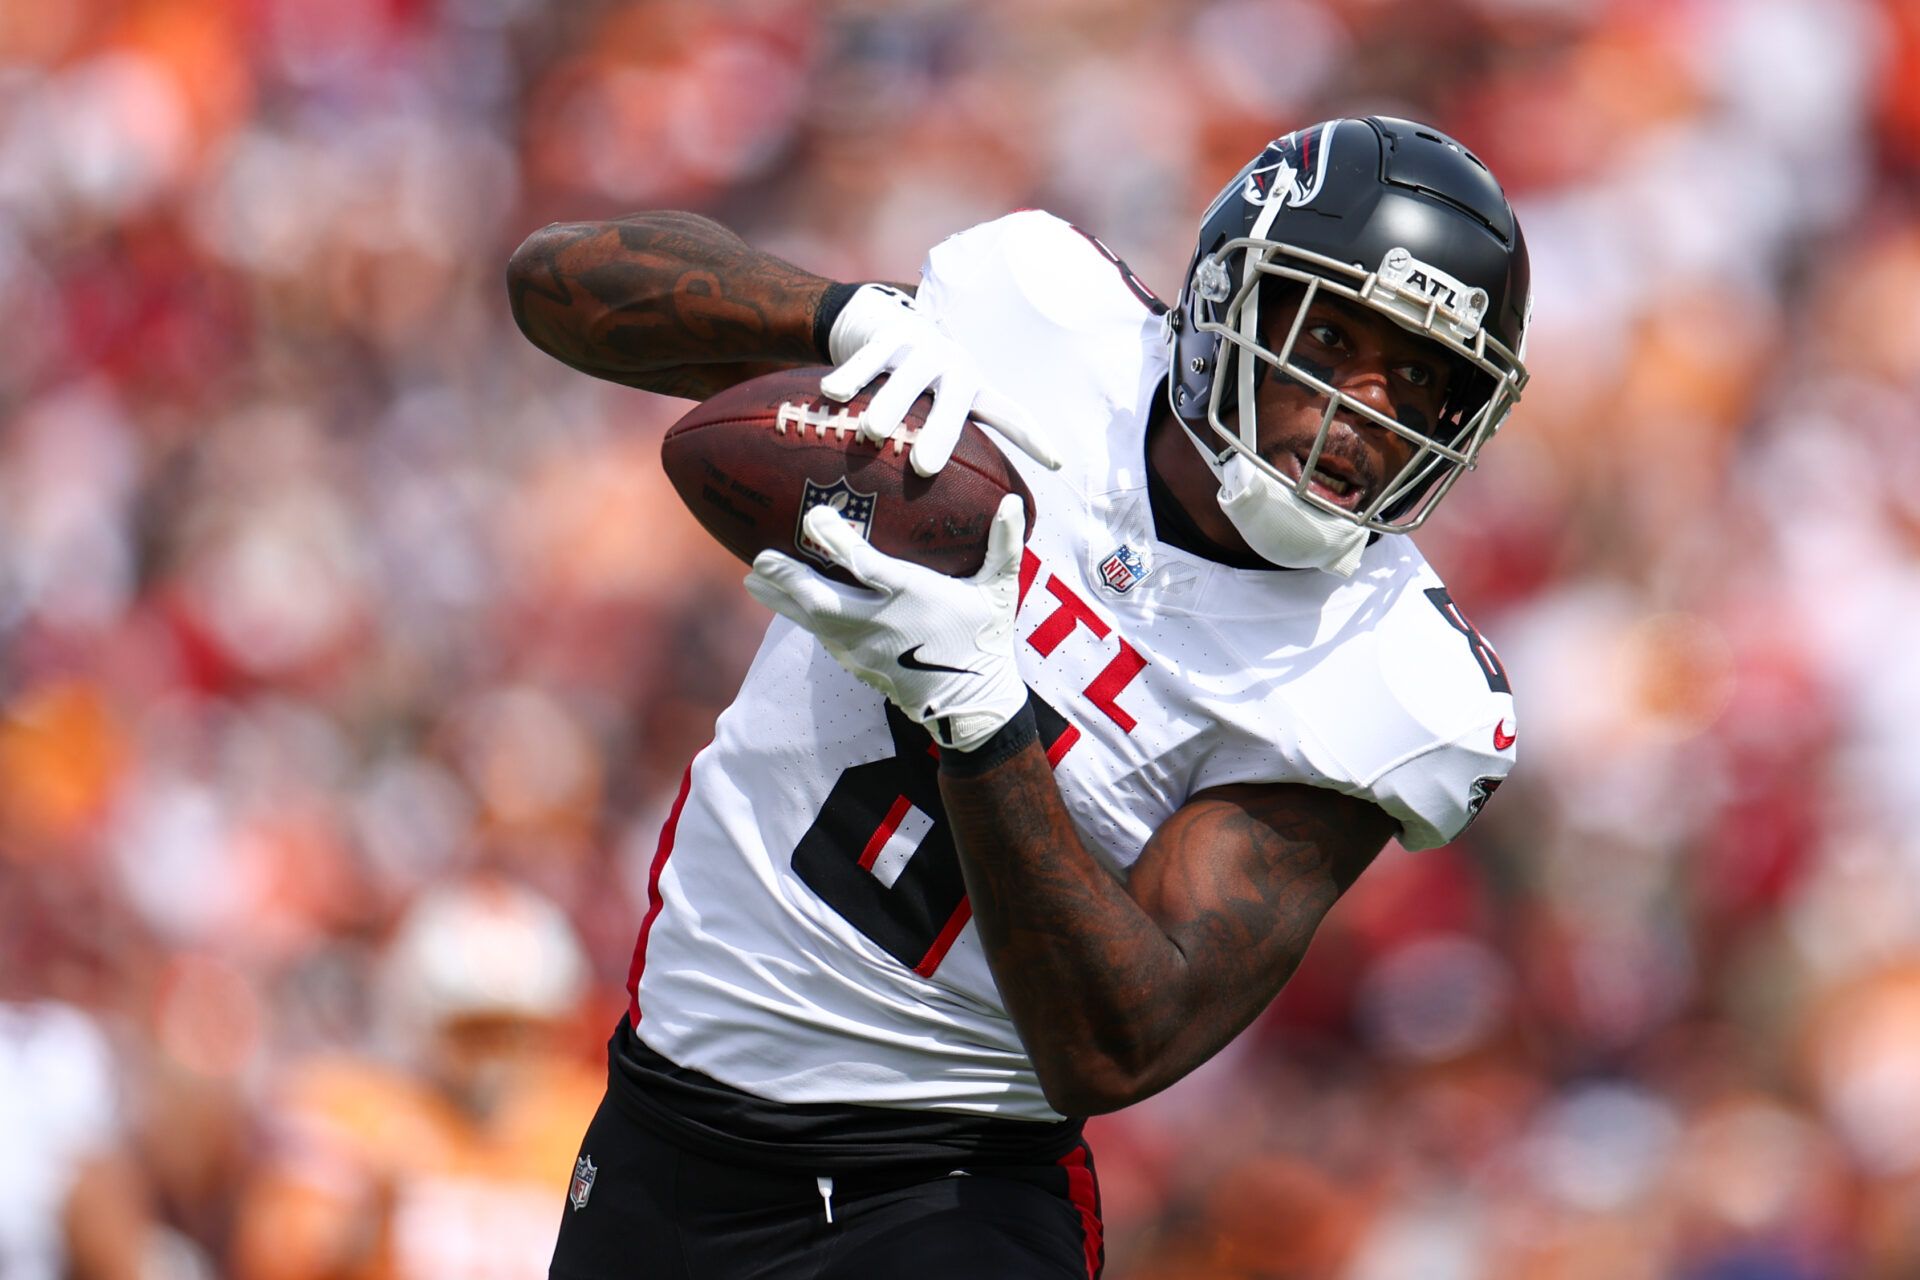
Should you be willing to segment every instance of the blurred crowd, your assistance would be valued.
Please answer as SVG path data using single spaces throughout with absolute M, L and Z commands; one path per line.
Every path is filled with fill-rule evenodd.
M 1920 244 L 1920 0 L 0 0 L 0 923 L 0 1278 L 538 1277 L 597 1090 L 662 810 L 754 649 L 766 618 L 663 482 L 654 445 L 683 405 L 574 375 L 521 340 L 504 306 L 505 256 L 541 223 L 659 206 L 697 209 L 811 269 L 841 279 L 909 279 L 940 237 L 1018 207 L 1045 206 L 1098 234 L 1166 297 L 1177 288 L 1199 209 L 1269 136 L 1338 113 L 1414 115 L 1461 137 L 1502 177 L 1529 233 L 1537 293 L 1526 402 L 1420 540 L 1514 674 L 1522 766 L 1474 829 L 1443 851 L 1385 854 L 1336 911 L 1279 1004 L 1219 1060 L 1157 1100 L 1091 1125 L 1105 1189 L 1111 1280 L 1799 1279 L 1920 1275 L 1920 728 Z

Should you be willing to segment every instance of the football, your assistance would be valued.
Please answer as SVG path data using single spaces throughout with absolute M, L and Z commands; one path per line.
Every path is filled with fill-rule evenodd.
M 702 527 L 745 563 L 767 548 L 783 551 L 846 583 L 853 580 L 845 571 L 828 563 L 801 530 L 801 516 L 814 505 L 832 505 L 878 550 L 952 576 L 971 576 L 984 562 L 989 524 L 1004 495 L 1017 493 L 1027 505 L 1027 530 L 1032 530 L 1032 495 L 1006 456 L 975 422 L 967 421 L 949 463 L 932 477 L 920 477 L 910 466 L 908 450 L 931 405 L 931 396 L 921 395 L 894 438 L 877 445 L 858 436 L 857 420 L 879 382 L 844 404 L 827 399 L 818 388 L 825 366 L 774 372 L 740 383 L 700 403 L 668 429 L 661 446 L 662 469 Z

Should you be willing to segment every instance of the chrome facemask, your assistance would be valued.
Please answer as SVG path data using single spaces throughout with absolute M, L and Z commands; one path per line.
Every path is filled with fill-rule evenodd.
M 1196 266 L 1191 286 L 1202 299 L 1226 303 L 1219 320 L 1197 322 L 1197 329 L 1219 338 L 1206 421 L 1218 443 L 1204 440 L 1175 408 L 1175 415 L 1217 476 L 1227 481 L 1226 463 L 1236 454 L 1303 506 L 1358 530 L 1398 533 L 1418 528 L 1462 473 L 1473 468 L 1481 448 L 1506 420 L 1526 384 L 1524 327 L 1519 352 L 1511 351 L 1483 327 L 1488 296 L 1396 247 L 1370 271 L 1264 237 L 1281 205 L 1276 201 L 1263 210 L 1250 236 L 1229 240 Z M 1408 331 L 1435 342 L 1466 365 L 1460 376 L 1491 391 L 1455 425 L 1442 419 L 1431 437 L 1397 421 L 1333 387 L 1292 357 L 1310 307 L 1322 291 L 1378 311 Z M 1310 480 L 1340 411 L 1411 441 L 1416 451 L 1397 475 L 1390 476 L 1363 507 L 1349 512 L 1310 491 Z M 1259 456 L 1256 392 L 1260 363 L 1327 398 L 1318 433 L 1296 480 Z M 1282 345 L 1276 352 L 1262 343 L 1261 293 L 1268 281 L 1291 281 L 1305 286 Z M 1237 425 L 1228 425 L 1221 412 L 1230 378 L 1236 389 Z M 1237 288 L 1227 264 L 1237 252 L 1243 256 Z

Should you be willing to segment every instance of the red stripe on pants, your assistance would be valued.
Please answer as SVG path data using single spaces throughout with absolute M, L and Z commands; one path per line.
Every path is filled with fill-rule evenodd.
M 1088 1280 L 1098 1280 L 1103 1265 L 1103 1227 L 1099 1211 L 1098 1191 L 1094 1171 L 1089 1161 L 1089 1147 L 1083 1141 L 1057 1162 L 1067 1173 L 1069 1198 L 1080 1217 Z

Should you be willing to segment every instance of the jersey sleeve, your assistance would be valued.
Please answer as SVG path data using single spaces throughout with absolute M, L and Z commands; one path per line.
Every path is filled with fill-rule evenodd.
M 1511 689 L 1496 653 L 1453 604 L 1437 577 L 1422 565 L 1402 583 L 1375 623 L 1297 657 L 1289 678 L 1272 686 L 1258 699 L 1259 711 L 1232 724 L 1201 770 L 1200 787 L 1227 783 L 1298 783 L 1321 786 L 1373 802 L 1397 820 L 1402 847 L 1416 851 L 1445 844 L 1461 834 L 1507 775 L 1516 758 L 1517 726 Z
M 1364 793 L 1401 823 L 1400 843 L 1409 850 L 1429 849 L 1447 843 L 1463 832 L 1507 775 L 1513 763 L 1513 751 L 1496 752 L 1490 749 L 1504 731 L 1501 721 L 1477 727 L 1463 738 L 1436 746 L 1392 768 L 1374 780 Z
M 1453 840 L 1466 828 L 1514 764 L 1517 730 L 1511 686 L 1497 654 L 1454 603 L 1437 577 L 1423 566 L 1388 610 L 1373 636 L 1365 672 L 1355 671 L 1347 692 L 1355 701 L 1344 718 L 1327 705 L 1314 708 L 1314 738 L 1326 754 L 1326 766 L 1344 781 L 1343 789 L 1375 801 L 1401 824 L 1401 844 L 1410 851 L 1435 847 Z M 1322 686 L 1320 693 L 1339 695 L 1338 686 Z M 1350 714 L 1370 706 L 1370 715 Z
M 989 384 L 1056 429 L 1134 406 L 1162 324 L 1153 298 L 1122 263 L 1094 239 L 1054 215 L 1029 209 L 959 232 L 933 248 L 924 266 L 915 304 L 976 357 Z
M 1211 755 L 1195 790 L 1234 783 L 1296 783 L 1324 787 L 1377 804 L 1400 824 L 1399 841 L 1409 851 L 1445 845 L 1463 832 L 1510 771 L 1515 755 L 1509 737 L 1514 721 L 1511 714 L 1468 727 L 1451 739 L 1435 739 L 1414 729 L 1399 741 L 1420 743 L 1397 757 L 1385 758 L 1357 733 L 1294 734 L 1286 751 L 1267 744 L 1226 742 Z M 1368 736 L 1376 746 L 1385 739 L 1377 722 Z M 1509 743 L 1504 750 L 1495 749 L 1501 740 Z

